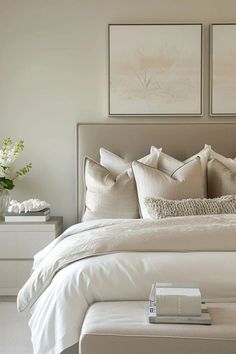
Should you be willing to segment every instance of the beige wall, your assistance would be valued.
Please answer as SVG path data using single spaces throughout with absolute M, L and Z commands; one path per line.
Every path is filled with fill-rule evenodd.
M 25 180 L 19 182 L 12 196 L 22 199 L 35 196 L 48 201 L 52 204 L 52 213 L 64 216 L 65 226 L 75 222 L 75 122 L 107 122 L 124 121 L 124 119 L 107 118 L 107 23 L 201 22 L 207 24 L 214 22 L 235 22 L 236 4 L 235 0 L 91 0 L 0 0 L 0 138 L 8 136 L 15 138 L 24 137 L 26 145 L 23 162 L 32 161 L 34 169 Z M 205 32 L 204 118 L 185 119 L 193 121 L 207 121 L 208 103 L 208 56 L 208 27 Z M 151 118 L 144 121 L 164 121 L 160 118 Z M 179 118 L 169 118 L 170 121 L 184 121 Z M 132 118 L 132 122 L 144 120 Z

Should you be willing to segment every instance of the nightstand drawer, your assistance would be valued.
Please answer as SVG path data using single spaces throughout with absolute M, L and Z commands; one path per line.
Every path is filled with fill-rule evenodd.
M 20 260 L 22 261 L 15 260 L 9 261 L 11 260 L 0 260 L 0 295 L 16 295 L 19 290 L 24 284 L 30 276 L 33 263 L 33 261 L 31 260 Z
M 34 255 L 45 247 L 58 236 L 63 232 L 63 217 L 52 216 L 48 222 L 8 222 L 0 221 L 0 295 L 16 295 L 19 290 L 30 276 Z
M 53 240 L 55 239 L 55 232 L 39 232 L 33 231 L 35 232 L 0 232 L 0 259 L 10 259 L 14 258 L 23 259 L 33 258 L 35 254 L 47 245 Z

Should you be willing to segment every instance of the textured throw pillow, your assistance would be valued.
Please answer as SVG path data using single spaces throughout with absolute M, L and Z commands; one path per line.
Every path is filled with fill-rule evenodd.
M 197 157 L 190 161 L 183 164 L 174 171 L 171 176 L 157 169 L 145 165 L 139 162 L 133 162 L 132 165 L 137 187 L 139 202 L 141 214 L 143 218 L 150 218 L 150 217 L 144 202 L 146 197 L 152 198 L 156 198 L 160 197 L 170 199 L 197 198 L 203 198 L 204 194 L 202 170 L 200 159 Z
M 85 211 L 81 221 L 94 219 L 113 218 L 139 218 L 139 212 L 137 192 L 133 173 L 131 168 L 129 168 L 122 173 L 115 177 L 107 168 L 89 158 L 85 158 L 84 179 L 86 191 L 85 198 Z M 147 156 L 145 162 L 157 168 L 158 159 L 159 155 L 159 151 L 156 150 Z
M 230 169 L 228 168 L 216 159 L 213 159 L 208 162 L 207 168 L 208 188 L 208 196 L 209 198 L 213 198 L 218 197 L 224 195 L 229 195 L 236 194 L 236 172 L 234 172 Z
M 169 155 L 162 152 L 160 154 L 158 162 L 158 169 L 165 173 L 171 176 L 173 172 L 180 167 L 185 163 L 190 161 L 197 157 L 199 157 L 201 162 L 202 170 L 203 181 L 204 193 L 206 197 L 207 195 L 207 164 L 209 157 L 211 149 L 211 147 L 207 145 L 205 145 L 205 147 L 198 153 L 182 162 L 176 159 Z M 151 150 L 152 152 L 152 148 L 156 150 L 156 147 L 152 147 Z
M 224 214 L 236 213 L 236 196 L 223 196 L 223 197 L 211 199 L 193 199 L 173 200 L 169 200 L 161 198 L 153 199 L 155 198 L 145 198 L 145 205 L 151 218 L 158 219 L 169 217 L 189 216 L 196 215 Z

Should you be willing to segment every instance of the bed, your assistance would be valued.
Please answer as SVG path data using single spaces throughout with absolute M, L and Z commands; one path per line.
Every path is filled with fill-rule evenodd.
M 151 284 L 156 281 L 165 282 L 186 282 L 197 283 L 201 289 L 204 300 L 211 303 L 236 303 L 236 284 L 234 280 L 236 275 L 236 214 L 224 215 L 219 216 L 213 215 L 209 216 L 165 219 L 160 221 L 141 219 L 95 219 L 73 225 L 51 244 L 35 256 L 34 273 L 18 295 L 18 308 L 21 312 L 30 308 L 31 314 L 30 325 L 35 354 L 57 354 L 62 353 L 96 354 L 80 345 L 80 336 L 92 313 L 93 305 L 107 303 L 110 307 L 113 302 L 132 302 L 133 306 L 137 303 L 147 300 Z M 182 160 L 195 153 L 206 143 L 212 145 L 216 150 L 229 157 L 236 157 L 236 124 L 210 124 L 78 124 L 77 129 L 77 213 L 79 222 L 83 213 L 84 203 L 83 162 L 86 155 L 98 160 L 99 147 L 103 147 L 131 161 L 147 153 L 151 145 L 161 146 L 168 153 Z M 152 353 L 160 353 L 155 349 Z M 102 311 L 99 307 L 95 311 Z M 168 353 L 174 353 L 171 349 Z

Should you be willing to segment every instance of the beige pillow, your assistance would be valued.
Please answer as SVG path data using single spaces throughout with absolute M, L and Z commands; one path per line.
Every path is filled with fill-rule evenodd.
M 133 162 L 132 165 L 137 187 L 139 202 L 141 214 L 143 218 L 151 218 L 144 203 L 145 198 L 156 198 L 160 197 L 170 199 L 197 198 L 203 198 L 204 194 L 202 170 L 200 159 L 197 157 L 190 161 L 183 164 L 174 171 L 171 176 L 157 169 L 145 165 L 139 162 Z
M 189 216 L 196 215 L 226 214 L 232 213 L 236 213 L 236 196 L 223 196 L 223 197 L 211 199 L 198 199 L 200 198 L 193 199 L 171 200 L 160 198 L 145 198 L 145 205 L 151 218 L 158 219 L 169 217 Z
M 208 196 L 209 198 L 213 198 L 218 197 L 224 195 L 229 195 L 236 194 L 236 170 L 235 172 L 228 168 L 216 159 L 213 159 L 208 162 L 207 168 L 208 186 Z
M 84 179 L 86 189 L 85 200 L 85 211 L 81 221 L 94 219 L 113 218 L 139 218 L 139 210 L 136 186 L 132 170 L 130 167 L 116 177 L 107 169 L 98 163 L 89 158 L 85 158 Z M 159 151 L 156 150 L 145 157 L 145 162 L 157 168 L 157 162 L 158 164 Z
M 236 194 L 236 159 L 228 158 L 216 152 L 210 147 L 210 160 L 207 166 L 207 179 L 208 193 L 208 197 L 212 198 L 217 197 L 223 195 L 232 194 Z
M 207 163 L 210 155 L 211 147 L 207 145 L 205 145 L 205 147 L 198 153 L 191 157 L 190 157 L 182 162 L 165 153 L 161 152 L 158 161 L 158 169 L 165 173 L 171 176 L 173 172 L 180 167 L 185 163 L 190 161 L 199 156 L 202 168 L 203 183 L 204 189 L 204 195 L 207 196 Z M 157 149 L 154 147 L 152 147 L 151 150 L 152 151 L 152 148 Z

